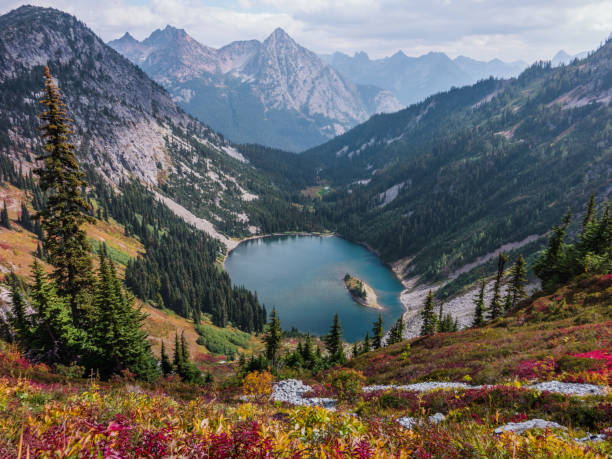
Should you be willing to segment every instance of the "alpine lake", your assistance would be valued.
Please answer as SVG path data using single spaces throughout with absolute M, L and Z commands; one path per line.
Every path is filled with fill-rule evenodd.
M 235 285 L 242 285 L 257 292 L 260 302 L 266 305 L 269 314 L 274 306 L 278 313 L 283 329 L 288 330 L 294 327 L 301 331 L 321 336 L 328 334 L 335 312 L 339 314 L 345 340 L 351 342 L 363 339 L 367 331 L 371 332 L 373 323 L 382 313 L 385 329 L 389 329 L 403 311 L 400 296 L 403 286 L 390 269 L 380 261 L 377 256 L 365 248 L 336 236 L 276 236 L 247 240 L 236 247 L 226 258 L 225 267 Z M 346 272 L 361 279 L 375 290 L 381 309 L 366 307 L 355 302 L 345 287 L 343 279 Z

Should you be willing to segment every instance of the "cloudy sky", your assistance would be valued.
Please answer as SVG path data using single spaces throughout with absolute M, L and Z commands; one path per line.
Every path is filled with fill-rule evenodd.
M 388 56 L 401 49 L 408 55 L 418 55 L 433 51 L 442 51 L 454 57 L 461 54 L 480 59 L 500 58 L 507 61 L 522 59 L 529 62 L 539 59 L 550 59 L 560 48 L 572 54 L 595 48 L 612 33 L 612 0 L 224 0 L 26 0 L 30 4 L 55 7 L 78 16 L 106 41 L 117 38 L 127 31 L 139 39 L 145 38 L 150 32 L 167 24 L 182 28 L 206 45 L 218 47 L 235 40 L 252 39 L 262 40 L 277 27 L 282 27 L 301 44 L 318 53 L 366 51 L 371 57 Z M 5 13 L 25 2 L 12 0 L 0 0 L 0 13 Z

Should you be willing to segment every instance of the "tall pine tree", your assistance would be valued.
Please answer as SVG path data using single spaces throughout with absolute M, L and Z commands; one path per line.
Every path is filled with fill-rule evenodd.
M 382 316 L 379 312 L 378 320 L 373 324 L 373 332 L 372 345 L 373 349 L 378 349 L 382 347 L 382 342 L 384 334 L 383 321 Z
M 421 335 L 433 335 L 436 330 L 436 315 L 434 311 L 434 296 L 432 291 L 430 290 L 426 299 L 425 304 L 421 312 L 422 324 L 421 331 Z
M 590 198 L 587 206 L 587 210 L 585 214 L 585 216 L 582 223 L 582 232 L 584 233 L 585 230 L 593 218 L 595 214 L 595 194 L 593 193 Z
M 114 268 L 112 261 L 107 259 L 104 246 L 99 253 L 99 273 L 95 290 L 94 303 L 96 315 L 94 331 L 94 342 L 99 354 L 94 364 L 103 376 L 108 376 L 128 369 L 142 379 L 153 379 L 156 375 L 156 362 L 152 355 L 146 333 L 141 330 L 141 326 L 146 317 L 142 312 L 134 307 L 133 297 L 123 290 Z
M 345 361 L 345 358 L 342 341 L 342 329 L 339 318 L 338 314 L 337 312 L 334 316 L 333 322 L 329 334 L 325 338 L 325 343 L 327 351 L 328 351 L 330 360 L 333 362 L 341 363 Z
M 36 258 L 32 267 L 34 281 L 31 287 L 31 295 L 32 307 L 34 311 L 28 355 L 35 360 L 41 360 L 49 364 L 59 363 L 68 364 L 74 361 L 84 352 L 89 354 L 95 351 L 89 342 L 89 338 L 84 330 L 74 327 L 71 317 L 69 308 L 63 299 L 57 295 L 54 284 L 47 281 L 46 276 Z
M 369 332 L 366 332 L 366 333 L 362 346 L 361 352 L 362 354 L 365 353 L 370 352 L 371 348 Z
M 22 349 L 29 349 L 32 329 L 31 319 L 26 310 L 26 303 L 21 285 L 16 275 L 11 272 L 9 276 L 10 295 L 12 307 L 9 321 L 15 333 L 15 339 Z
M 2 226 L 8 229 L 11 229 L 11 223 L 9 218 L 8 211 L 6 203 L 6 201 L 4 201 L 3 207 L 1 211 L 0 212 L 0 226 Z
M 571 213 L 567 213 L 565 216 L 561 225 L 553 226 L 553 234 L 549 240 L 548 247 L 544 252 L 536 261 L 534 265 L 534 273 L 541 279 L 542 283 L 543 289 L 547 291 L 554 289 L 561 280 L 571 277 L 568 273 L 568 267 L 564 264 L 565 241 L 565 237 L 571 218 Z
M 282 332 L 279 319 L 275 308 L 273 308 L 270 318 L 270 323 L 263 339 L 266 347 L 266 356 L 271 363 L 275 366 L 276 364 L 282 338 Z
M 507 292 L 507 299 L 505 307 L 507 312 L 515 307 L 521 300 L 527 296 L 525 286 L 527 281 L 526 274 L 526 263 L 522 254 L 520 254 L 511 269 L 509 275 L 509 280 Z
M 400 316 L 389 332 L 389 337 L 386 345 L 390 345 L 401 342 L 403 339 L 404 326 L 403 315 Z
M 87 184 L 76 158 L 75 146 L 69 142 L 69 137 L 72 133 L 71 121 L 68 115 L 59 90 L 47 66 L 45 72 L 45 94 L 41 102 L 46 108 L 41 115 L 43 136 L 45 140 L 44 152 L 37 159 L 42 161 L 43 167 L 36 170 L 41 188 L 46 193 L 46 207 L 35 216 L 41 220 L 44 233 L 43 244 L 49 262 L 54 268 L 53 276 L 56 281 L 60 295 L 69 297 L 72 317 L 75 325 L 80 323 L 80 311 L 79 305 L 85 292 L 93 286 L 93 276 L 91 266 L 90 247 L 82 224 L 92 220 L 88 215 L 91 208 L 82 191 Z
M 485 301 L 485 290 L 486 284 L 484 279 L 483 279 L 480 286 L 479 293 L 474 299 L 475 310 L 474 314 L 474 318 L 472 326 L 476 327 L 480 326 L 484 323 Z
M 165 344 L 163 340 L 162 340 L 160 356 L 160 364 L 163 375 L 166 376 L 172 373 L 173 367 L 165 348 Z
M 489 309 L 489 318 L 494 319 L 500 316 L 503 310 L 502 306 L 501 290 L 504 276 L 504 272 L 505 264 L 508 260 L 508 256 L 503 252 L 498 255 L 498 267 L 494 286 L 493 291 L 493 295 Z

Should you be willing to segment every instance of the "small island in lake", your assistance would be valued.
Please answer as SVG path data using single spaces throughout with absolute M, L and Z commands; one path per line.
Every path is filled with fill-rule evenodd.
M 354 277 L 347 273 L 344 277 L 344 282 L 347 289 L 356 302 L 364 306 L 379 309 L 383 309 L 377 302 L 377 296 L 372 288 L 360 279 Z

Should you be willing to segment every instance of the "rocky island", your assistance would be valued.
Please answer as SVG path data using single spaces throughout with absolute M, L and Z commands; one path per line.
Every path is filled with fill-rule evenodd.
M 356 302 L 364 306 L 379 309 L 384 309 L 377 302 L 377 297 L 373 289 L 359 278 L 354 277 L 347 273 L 344 277 L 344 282 L 348 291 Z

